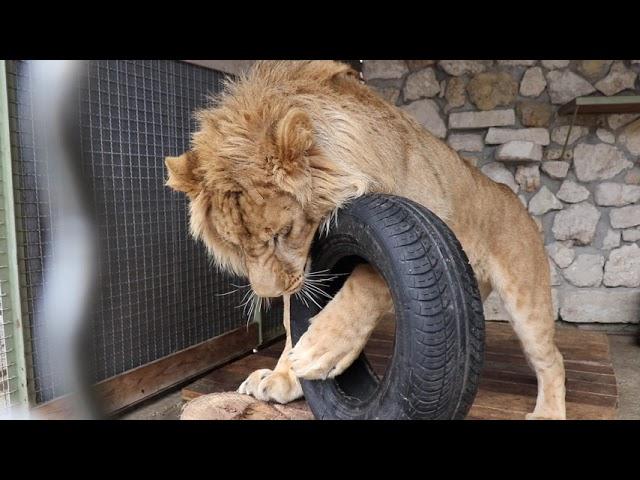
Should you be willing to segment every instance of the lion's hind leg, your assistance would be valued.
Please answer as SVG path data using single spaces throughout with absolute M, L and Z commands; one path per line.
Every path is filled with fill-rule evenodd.
M 527 241 L 520 240 L 518 247 L 522 253 L 517 261 L 514 257 L 495 268 L 493 285 L 502 299 L 506 308 L 510 315 L 513 328 L 522 345 L 526 359 L 535 372 L 537 378 L 538 390 L 535 410 L 527 415 L 527 419 L 565 419 L 565 375 L 563 357 L 556 346 L 554 338 L 555 330 L 555 320 L 553 312 L 548 263 L 541 243 L 534 236 L 530 245 L 521 245 Z

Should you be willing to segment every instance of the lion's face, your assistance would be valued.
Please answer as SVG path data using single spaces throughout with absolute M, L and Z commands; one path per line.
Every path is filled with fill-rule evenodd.
M 190 199 L 190 224 L 193 235 L 203 241 L 219 266 L 235 273 L 247 276 L 254 292 L 260 297 L 274 297 L 297 292 L 304 282 L 310 246 L 320 220 L 317 210 L 309 207 L 311 184 L 308 159 L 315 154 L 309 117 L 297 109 L 286 109 L 265 123 L 265 114 L 259 115 L 260 121 L 247 115 L 237 115 L 228 120 L 203 121 L 201 130 L 194 136 L 194 148 L 180 157 L 168 157 L 166 163 L 169 173 L 168 185 L 177 190 L 187 193 Z
M 261 297 L 275 297 L 296 292 L 303 285 L 309 250 L 318 224 L 306 215 L 301 204 L 289 194 L 276 191 L 264 196 L 263 199 L 253 198 L 245 192 L 238 192 L 219 199 L 210 196 L 209 211 L 202 217 L 200 213 L 192 217 L 192 227 L 196 232 L 201 229 L 200 234 L 216 257 L 226 255 L 219 263 L 233 263 L 241 268 L 235 268 L 248 277 L 253 291 Z M 194 220 L 205 224 L 196 226 Z

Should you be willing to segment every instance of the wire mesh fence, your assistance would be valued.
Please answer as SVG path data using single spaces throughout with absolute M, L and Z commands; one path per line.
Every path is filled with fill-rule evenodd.
M 5 303 L 4 299 L 6 295 L 7 287 L 7 279 L 3 276 L 0 280 L 0 412 L 8 410 L 12 403 L 12 399 L 13 389 L 11 383 L 12 377 L 14 376 L 13 369 L 15 362 L 11 360 L 12 347 L 11 342 L 11 335 L 9 331 L 9 319 L 6 313 Z M 2 218 L 0 248 L 0 255 L 5 255 L 7 251 L 6 246 L 5 212 L 1 206 L 0 218 Z M 4 197 L 4 190 L 0 177 L 0 195 Z M 4 205 L 3 199 L 0 197 L 0 205 Z M 0 269 L 5 270 L 5 266 L 0 265 Z
M 284 308 L 283 301 L 280 297 L 272 300 L 270 307 L 262 312 L 262 323 L 261 327 L 262 333 L 262 340 L 265 342 L 279 336 L 284 332 L 282 323 L 284 314 Z
M 10 134 L 8 114 L 8 100 L 6 82 L 5 61 L 0 63 L 0 418 L 11 411 L 12 407 L 25 404 L 26 398 L 26 392 L 24 359 L 21 330 L 16 324 L 20 317 L 19 305 L 14 305 L 16 298 L 15 291 L 11 290 L 12 283 L 16 284 L 17 270 L 14 259 L 15 243 L 15 237 L 10 233 L 15 230 L 12 194 L 13 189 L 10 168 Z
M 186 198 L 165 188 L 164 156 L 180 154 L 188 148 L 189 138 L 195 127 L 193 112 L 206 104 L 208 95 L 219 91 L 223 77 L 222 73 L 177 61 L 114 61 L 90 61 L 79 79 L 78 108 L 79 139 L 82 155 L 82 167 L 91 193 L 100 243 L 99 288 L 91 320 L 92 364 L 95 382 L 108 378 L 245 325 L 247 321 L 238 307 L 243 291 L 220 296 L 235 289 L 232 284 L 243 281 L 215 272 L 203 246 L 189 238 Z M 48 360 L 50 346 L 43 334 L 47 320 L 46 312 L 39 311 L 44 285 L 44 273 L 54 252 L 50 244 L 51 233 L 56 227 L 57 212 L 50 205 L 56 191 L 47 168 L 47 150 L 39 141 L 40 124 L 32 103 L 30 85 L 33 73 L 29 61 L 9 62 L 8 73 L 12 153 L 18 240 L 22 310 L 28 333 L 32 398 L 38 404 L 64 394 L 66 386 Z M 278 330 L 272 312 L 265 320 L 269 335 Z

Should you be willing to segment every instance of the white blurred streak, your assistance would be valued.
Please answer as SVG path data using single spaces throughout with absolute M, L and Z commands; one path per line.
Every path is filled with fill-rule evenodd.
M 83 329 L 87 329 L 87 313 L 95 280 L 97 257 L 94 227 L 86 200 L 83 196 L 77 173 L 80 159 L 76 158 L 77 152 L 69 149 L 69 142 L 65 137 L 69 119 L 64 116 L 68 103 L 77 101 L 76 79 L 80 62 L 68 61 L 33 61 L 33 99 L 38 117 L 37 122 L 47 126 L 44 132 L 51 183 L 57 192 L 52 197 L 51 210 L 60 213 L 51 224 L 51 251 L 46 253 L 49 261 L 45 269 L 43 300 L 38 310 L 42 329 L 39 336 L 49 344 L 51 369 L 61 376 L 61 382 L 70 388 L 69 401 L 73 403 L 72 418 L 91 418 L 92 410 L 87 379 L 88 359 L 81 359 L 80 355 Z M 25 418 L 24 412 L 17 417 Z

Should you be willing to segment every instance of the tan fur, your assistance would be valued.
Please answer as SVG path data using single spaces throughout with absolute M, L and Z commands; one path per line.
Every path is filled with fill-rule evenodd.
M 248 75 L 229 85 L 216 105 L 199 113 L 200 129 L 193 137 L 193 149 L 182 157 L 168 159 L 169 185 L 187 193 L 191 200 L 191 228 L 194 236 L 203 240 L 220 266 L 249 277 L 254 292 L 265 297 L 296 293 L 305 280 L 310 243 L 317 228 L 328 228 L 331 214 L 353 198 L 372 191 L 401 195 L 424 205 L 444 220 L 457 236 L 469 258 L 484 296 L 496 288 L 514 320 L 514 328 L 538 377 L 538 400 L 531 418 L 565 418 L 563 362 L 555 345 L 549 266 L 537 227 L 518 199 L 506 186 L 493 182 L 396 107 L 390 105 L 361 83 L 346 65 L 330 61 L 303 61 L 299 62 L 258 62 Z M 377 299 L 389 297 L 385 286 L 371 279 L 371 272 L 354 272 L 341 291 L 315 319 L 312 326 L 291 351 L 275 382 L 274 372 L 255 374 L 250 392 L 275 401 L 289 401 L 301 394 L 294 373 L 303 378 L 324 378 L 340 374 L 360 351 L 372 327 L 369 318 L 378 318 L 386 307 Z M 366 316 L 353 305 L 369 305 Z M 263 381 L 271 384 L 270 388 L 260 388 Z

